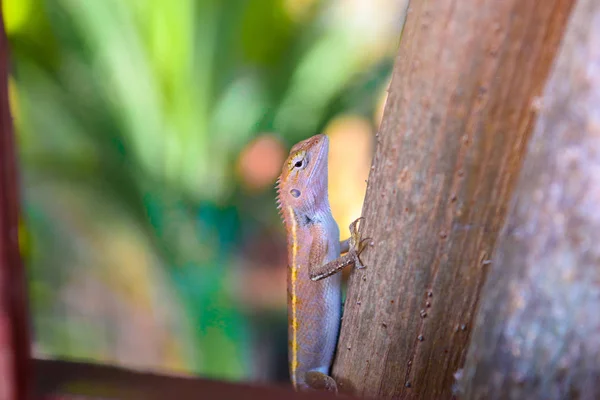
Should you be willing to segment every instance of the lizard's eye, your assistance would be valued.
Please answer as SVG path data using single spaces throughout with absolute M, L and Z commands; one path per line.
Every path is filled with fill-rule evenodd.
M 305 168 L 307 166 L 308 162 L 308 158 L 305 152 L 301 152 L 297 154 L 290 160 L 290 165 L 291 169 L 296 169 L 300 170 Z

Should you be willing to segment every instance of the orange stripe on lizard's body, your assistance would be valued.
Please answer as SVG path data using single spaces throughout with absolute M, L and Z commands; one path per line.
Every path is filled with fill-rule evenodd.
M 291 299 L 292 319 L 291 323 L 292 331 L 292 358 L 290 367 L 291 369 L 291 377 L 293 385 L 296 386 L 297 377 L 296 376 L 298 365 L 298 344 L 297 335 L 298 329 L 297 306 L 297 296 L 296 292 L 297 288 L 298 271 L 297 260 L 298 247 L 297 228 L 296 216 L 292 207 L 288 207 L 291 223 L 292 247 L 291 248 L 292 257 L 291 268 Z

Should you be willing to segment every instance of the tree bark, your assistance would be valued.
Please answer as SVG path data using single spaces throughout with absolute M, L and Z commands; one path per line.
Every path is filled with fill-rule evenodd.
M 30 340 L 28 328 L 26 284 L 24 270 L 21 260 L 18 239 L 19 201 L 17 179 L 16 152 L 8 94 L 8 45 L 4 27 L 2 11 L 0 6 L 0 400 L 28 399 L 30 366 Z
M 597 241 L 600 230 L 600 3 L 590 0 L 580 0 L 574 10 L 555 66 L 541 102 L 541 111 L 505 226 L 500 237 L 492 268 L 484 289 L 486 294 L 477 317 L 463 377 L 464 399 L 600 399 L 600 246 Z
M 473 318 L 498 232 L 503 222 L 535 114 L 531 106 L 535 96 L 540 94 L 557 49 L 573 0 L 524 1 L 520 0 L 413 1 L 409 8 L 378 141 L 365 201 L 363 237 L 372 237 L 372 245 L 360 256 L 367 267 L 351 275 L 333 374 L 343 391 L 369 397 L 443 399 L 452 397 L 453 375 L 463 364 Z

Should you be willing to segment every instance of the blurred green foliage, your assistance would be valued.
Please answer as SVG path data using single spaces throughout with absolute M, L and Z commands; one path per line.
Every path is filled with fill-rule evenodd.
M 4 0 L 3 5 L 13 64 L 11 101 L 17 130 L 24 191 L 25 225 L 23 243 L 30 278 L 32 314 L 37 352 L 49 356 L 93 359 L 126 363 L 147 348 L 139 343 L 152 336 L 148 348 L 159 348 L 154 359 L 139 359 L 139 366 L 164 367 L 227 379 L 252 379 L 252 319 L 238 307 L 235 293 L 237 256 L 243 243 L 266 226 L 279 226 L 271 187 L 257 193 L 244 191 L 235 172 L 236 158 L 249 141 L 262 132 L 277 132 L 287 145 L 316 133 L 341 112 L 370 117 L 391 70 L 396 31 L 380 32 L 382 22 L 376 18 L 360 25 L 360 7 L 346 15 L 340 2 L 265 0 L 176 0 Z M 380 15 L 401 15 L 396 2 L 379 2 Z M 139 329 L 122 340 L 128 322 Z M 162 327 L 162 335 L 151 334 L 153 325 Z M 399 19 L 385 26 L 400 28 Z M 367 0 L 361 7 L 373 9 Z M 285 309 L 279 317 L 284 324 Z

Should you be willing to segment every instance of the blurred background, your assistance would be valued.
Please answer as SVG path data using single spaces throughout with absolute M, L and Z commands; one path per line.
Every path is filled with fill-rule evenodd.
M 35 356 L 39 357 L 84 360 L 164 373 L 190 374 L 235 381 L 287 381 L 286 272 L 287 263 L 284 230 L 276 209 L 274 183 L 292 144 L 323 131 L 330 136 L 330 201 L 343 238 L 348 237 L 348 224 L 360 215 L 373 149 L 404 16 L 406 0 L 176 0 L 2 0 L 4 18 L 11 49 L 10 99 L 17 135 L 23 193 L 22 249 L 28 271 Z

